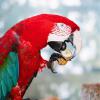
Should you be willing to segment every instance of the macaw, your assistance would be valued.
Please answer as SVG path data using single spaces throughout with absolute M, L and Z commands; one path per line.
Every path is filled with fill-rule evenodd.
M 56 62 L 60 65 L 66 64 L 68 60 L 69 62 L 76 54 L 76 52 L 78 52 L 80 48 L 81 44 L 80 36 L 78 35 L 80 30 L 79 26 L 69 19 L 60 15 L 50 14 L 42 14 L 34 16 L 21 21 L 13 26 L 1 37 L 0 38 L 0 100 L 7 100 L 5 99 L 9 98 L 12 100 L 22 100 L 24 95 L 32 80 L 37 74 L 41 69 L 47 66 L 53 73 L 54 71 L 53 66 L 55 61 Z M 67 44 L 68 44 L 70 43 L 75 50 L 71 52 L 70 51 Z

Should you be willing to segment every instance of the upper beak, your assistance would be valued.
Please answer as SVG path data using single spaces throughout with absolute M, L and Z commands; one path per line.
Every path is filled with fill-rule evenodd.
M 70 35 L 68 39 L 64 41 L 68 43 L 69 42 L 71 46 L 72 44 L 73 50 L 69 49 L 67 45 L 67 48 L 63 51 L 61 52 L 62 56 L 67 60 L 65 61 L 70 61 L 72 59 L 80 52 L 82 45 L 81 37 L 79 31 L 75 31 L 74 33 Z

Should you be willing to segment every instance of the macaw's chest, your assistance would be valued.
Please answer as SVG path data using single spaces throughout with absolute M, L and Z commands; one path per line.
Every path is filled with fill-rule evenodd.
M 31 42 L 21 41 L 20 46 L 19 44 L 18 50 L 19 64 L 19 76 L 18 83 L 23 90 L 25 90 L 27 86 L 35 75 L 37 73 L 40 66 L 40 62 L 41 58 L 40 53 L 34 48 L 32 46 L 30 43 Z

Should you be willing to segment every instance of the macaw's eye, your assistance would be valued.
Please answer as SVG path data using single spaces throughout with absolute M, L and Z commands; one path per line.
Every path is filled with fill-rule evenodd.
M 65 42 L 63 42 L 61 47 L 60 50 L 63 51 L 65 50 L 67 46 Z

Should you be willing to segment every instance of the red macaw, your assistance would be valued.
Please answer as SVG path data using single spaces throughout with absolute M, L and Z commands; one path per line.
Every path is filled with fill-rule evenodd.
M 78 26 L 72 21 L 65 17 L 59 15 L 49 14 L 39 14 L 41 15 L 34 16 L 30 18 L 24 20 L 18 23 L 9 29 L 4 35 L 4 36 L 0 38 L 0 100 L 4 100 L 8 97 L 12 99 L 10 100 L 22 100 L 23 97 L 27 89 L 33 78 L 34 77 L 36 76 L 39 70 L 40 69 L 44 68 L 46 65 L 53 71 L 52 66 L 51 68 L 52 64 L 53 61 L 57 61 L 59 62 L 58 58 L 62 58 L 66 60 L 64 57 L 65 53 L 61 51 L 64 51 L 67 47 L 65 43 L 65 42 L 69 42 L 77 49 L 80 44 L 80 41 L 79 42 L 77 47 L 77 44 L 74 44 L 75 40 L 73 40 L 73 36 L 77 33 L 75 32 L 80 30 Z M 43 50 L 47 52 L 48 51 L 48 47 L 54 51 L 54 53 L 52 52 L 49 57 L 45 57 L 44 55 L 45 53 L 42 54 Z M 71 58 L 67 60 L 71 60 L 75 55 L 75 52 Z M 78 37 L 77 39 L 80 40 L 80 39 Z

